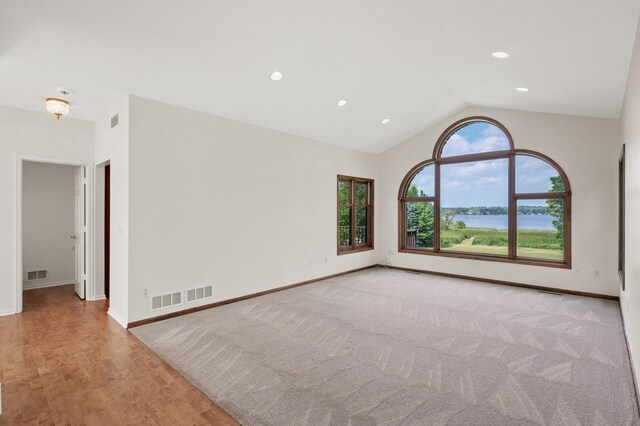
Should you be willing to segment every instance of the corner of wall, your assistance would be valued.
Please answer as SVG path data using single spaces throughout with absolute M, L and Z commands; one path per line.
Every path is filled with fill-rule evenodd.
M 108 313 L 113 318 L 121 325 L 126 328 L 128 320 L 129 300 L 129 182 L 129 108 L 130 96 L 126 93 L 104 115 L 100 122 L 96 124 L 96 152 L 95 161 L 96 165 L 109 161 L 111 172 L 111 229 L 110 233 L 111 253 L 110 307 Z M 117 126 L 111 128 L 111 119 L 117 113 L 119 117 Z
M 621 115 L 621 125 L 622 133 L 620 142 L 626 144 L 625 153 L 626 168 L 625 185 L 625 202 L 626 206 L 625 218 L 625 290 L 620 293 L 620 306 L 632 364 L 635 368 L 635 374 L 636 384 L 640 381 L 638 374 L 640 366 L 640 328 L 638 324 L 640 320 L 640 291 L 637 287 L 640 280 L 640 260 L 638 262 L 640 229 L 634 217 L 635 212 L 640 208 L 639 186 L 640 178 L 640 172 L 637 167 L 632 167 L 640 158 L 640 123 L 637 119 L 640 115 L 640 21 L 639 19 L 630 66 Z
M 118 313 L 111 308 L 109 308 L 108 312 L 107 312 L 109 316 L 113 318 L 116 322 L 124 328 L 128 328 L 128 323 L 127 316 L 124 316 Z

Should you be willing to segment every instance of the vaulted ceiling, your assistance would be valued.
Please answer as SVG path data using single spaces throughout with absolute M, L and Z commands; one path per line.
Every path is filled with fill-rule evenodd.
M 3 0 L 0 4 L 0 104 L 39 111 L 44 111 L 44 98 L 57 95 L 57 86 L 70 89 L 71 117 L 97 120 L 120 95 L 129 93 L 326 142 L 375 153 L 383 151 L 467 104 L 600 117 L 619 117 L 640 5 L 638 0 L 482 0 L 245 0 L 241 1 L 199 0 L 186 1 L 130 0 Z M 269 78 L 274 69 L 283 72 L 284 78 L 276 83 Z M 510 59 L 494 59 L 492 51 L 507 51 Z M 346 98 L 349 104 L 340 108 L 335 103 Z M 517 92 L 515 87 L 528 87 L 530 92 Z

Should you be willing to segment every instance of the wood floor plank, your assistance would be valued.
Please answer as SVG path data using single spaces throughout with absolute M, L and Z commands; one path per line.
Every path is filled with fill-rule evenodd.
M 78 299 L 72 285 L 26 291 L 24 295 L 24 313 L 0 318 L 0 380 L 2 384 L 3 413 L 0 417 L 0 425 L 103 425 L 126 424 L 179 425 L 238 425 L 235 421 L 172 368 L 106 314 L 107 301 L 87 302 Z

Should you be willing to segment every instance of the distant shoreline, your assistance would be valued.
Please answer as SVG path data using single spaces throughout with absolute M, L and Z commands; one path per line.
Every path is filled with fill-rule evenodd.
M 477 215 L 469 214 L 464 214 L 460 215 L 454 215 L 453 222 L 455 227 L 455 222 L 460 221 L 464 222 L 467 228 L 484 228 L 502 230 L 508 229 L 508 215 L 498 214 L 481 214 Z M 552 222 L 557 218 L 547 214 L 518 214 L 517 219 L 518 225 L 517 229 L 522 230 L 557 231 Z
M 508 206 L 490 206 L 488 207 L 441 207 L 441 211 L 449 211 L 456 215 L 462 215 L 466 216 L 471 215 L 508 215 Z M 547 206 L 517 205 L 517 211 L 518 215 L 545 215 L 548 213 Z

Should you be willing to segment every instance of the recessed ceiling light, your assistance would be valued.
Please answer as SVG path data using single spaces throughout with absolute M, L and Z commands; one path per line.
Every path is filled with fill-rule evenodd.
M 495 58 L 502 59 L 506 59 L 510 57 L 510 54 L 506 52 L 500 51 L 495 51 L 497 52 L 492 52 L 491 55 Z
M 271 80 L 276 81 L 280 81 L 283 77 L 283 73 L 279 71 L 274 71 L 270 76 Z
M 341 99 L 337 102 L 337 106 L 342 107 L 346 105 L 347 105 L 348 101 L 345 99 Z
M 529 92 L 530 90 L 529 88 L 523 87 L 518 87 L 514 90 L 516 90 L 520 92 Z
M 390 120 L 389 118 L 385 118 L 381 120 L 381 124 L 387 124 L 391 121 Z

